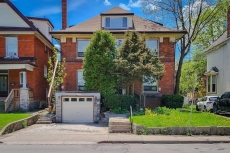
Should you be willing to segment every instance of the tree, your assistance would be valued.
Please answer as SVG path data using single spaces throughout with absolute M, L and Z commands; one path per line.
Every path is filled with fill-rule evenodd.
M 48 64 L 49 64 L 48 69 L 47 77 L 47 81 L 51 87 L 52 91 L 51 96 L 54 95 L 57 90 L 63 82 L 63 80 L 66 76 L 67 74 L 64 72 L 66 68 L 65 68 L 64 64 L 65 66 L 65 58 L 63 58 L 60 62 L 58 59 L 57 54 L 58 56 L 58 51 L 56 47 L 53 47 L 53 53 L 51 57 L 49 57 Z M 57 61 L 58 61 L 56 70 L 55 71 L 55 66 Z M 53 77 L 54 75 L 54 79 Z M 54 101 L 53 99 L 52 101 Z
M 83 77 L 85 81 L 85 84 L 88 90 L 93 90 L 100 91 L 103 96 L 105 96 L 109 94 L 115 93 L 116 85 L 116 77 L 114 74 L 114 63 L 113 61 L 116 55 L 115 41 L 114 37 L 110 34 L 110 32 L 102 30 L 97 30 L 93 35 L 90 44 L 87 48 L 85 54 L 83 65 L 84 70 L 83 71 Z
M 132 85 L 135 81 L 144 82 L 152 82 L 156 80 L 161 79 L 164 73 L 164 68 L 163 64 L 160 63 L 160 58 L 156 57 L 154 52 L 150 51 L 152 50 L 146 46 L 145 39 L 141 37 L 141 35 L 136 32 L 126 32 L 124 41 L 121 46 L 118 50 L 118 55 L 116 59 L 114 60 L 115 62 L 116 72 L 118 75 L 118 83 L 119 83 L 121 87 L 125 87 L 128 83 L 132 83 Z M 145 76 L 144 78 L 142 77 Z
M 182 68 L 181 78 L 180 83 L 180 94 L 186 95 L 184 94 L 186 94 L 193 91 L 193 87 L 194 79 L 195 75 L 197 75 L 197 81 L 195 85 L 198 90 L 199 95 L 202 97 L 205 89 L 205 87 L 203 87 L 201 80 L 205 71 L 206 71 L 206 67 L 207 61 L 205 57 L 204 52 L 198 48 L 195 48 L 194 55 L 193 53 L 192 60 L 188 60 L 184 61 Z
M 180 51 L 180 53 L 177 73 L 176 74 L 176 80 L 174 94 L 179 94 L 179 87 L 182 67 L 183 61 L 186 56 L 190 53 L 192 44 L 196 39 L 199 34 L 210 25 L 218 21 L 217 15 L 218 17 L 219 12 L 224 12 L 229 5 L 229 0 L 185 0 L 142 0 L 143 4 L 144 11 L 147 15 L 151 15 L 156 17 L 160 20 L 165 23 L 169 23 L 172 27 L 178 30 L 182 30 L 187 32 L 184 37 L 182 37 L 178 43 L 178 47 Z

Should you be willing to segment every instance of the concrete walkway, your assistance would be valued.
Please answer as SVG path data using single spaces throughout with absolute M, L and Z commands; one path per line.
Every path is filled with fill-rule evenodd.
M 164 144 L 179 144 L 200 143 L 230 143 L 230 136 L 185 136 L 171 135 L 167 136 L 161 135 L 136 135 L 128 133 L 124 134 L 108 133 L 108 127 L 98 124 L 56 124 L 42 125 L 36 124 L 31 126 L 13 133 L 0 136 L 0 142 L 4 144 L 40 144 L 44 145 L 49 144 L 86 144 L 109 143 L 141 143 Z

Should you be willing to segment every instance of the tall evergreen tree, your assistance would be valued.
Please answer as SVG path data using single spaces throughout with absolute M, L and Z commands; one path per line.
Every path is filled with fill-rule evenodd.
M 114 37 L 110 34 L 110 32 L 102 30 L 99 30 L 94 33 L 89 45 L 86 50 L 84 58 L 83 67 L 84 68 L 83 73 L 83 77 L 85 81 L 85 86 L 86 86 L 88 90 L 93 90 L 101 92 L 102 95 L 105 96 L 109 94 L 115 93 L 116 85 L 116 78 L 114 74 L 114 63 L 113 61 L 116 55 L 115 41 Z
M 160 58 L 156 56 L 155 57 L 155 53 L 151 51 L 151 49 L 146 46 L 145 39 L 141 37 L 140 33 L 134 32 L 126 32 L 124 41 L 121 46 L 118 50 L 118 55 L 116 59 L 114 60 L 115 62 L 116 71 L 119 75 L 118 76 L 118 82 L 120 86 L 125 87 L 128 83 L 132 83 L 132 85 L 135 81 L 144 82 L 153 82 L 156 78 L 156 80 L 161 79 L 161 78 L 164 74 L 164 68 L 163 64 L 160 63 Z M 145 76 L 144 78 L 142 77 Z

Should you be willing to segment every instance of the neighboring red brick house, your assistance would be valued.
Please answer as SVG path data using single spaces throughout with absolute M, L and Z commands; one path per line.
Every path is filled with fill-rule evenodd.
M 8 0 L 0 0 L 0 65 L 0 97 L 6 97 L 1 99 L 5 100 L 8 95 L 8 100 L 12 99 L 12 97 L 17 98 L 20 103 L 20 107 L 23 109 L 27 109 L 31 106 L 28 102 L 28 97 L 30 101 L 46 101 L 46 89 L 48 88 L 48 84 L 45 77 L 44 78 L 44 73 L 47 73 L 47 62 L 52 50 L 53 45 L 52 42 L 52 38 L 49 32 L 54 27 L 48 19 L 28 17 L 26 17 Z
M 173 94 L 174 86 L 175 57 L 175 42 L 186 33 L 183 31 L 179 31 L 165 27 L 161 24 L 151 21 L 144 19 L 118 7 L 113 8 L 84 22 L 67 28 L 66 22 L 67 18 L 66 11 L 66 3 L 64 2 L 62 7 L 63 11 L 62 17 L 63 29 L 56 31 L 52 31 L 51 34 L 61 45 L 61 49 L 62 57 L 66 59 L 66 70 L 67 76 L 64 81 L 63 86 L 63 91 L 78 91 L 84 89 L 84 82 L 82 74 L 82 67 L 85 48 L 89 43 L 92 35 L 94 31 L 101 29 L 105 29 L 111 32 L 117 41 L 117 47 L 121 44 L 124 38 L 124 34 L 127 30 L 132 31 L 136 31 L 144 35 L 147 40 L 146 41 L 147 46 L 151 48 L 154 51 L 156 51 L 157 56 L 163 56 L 162 62 L 165 66 L 165 76 L 161 79 L 152 84 L 148 83 L 135 83 L 135 94 L 139 96 L 149 94 Z M 142 104 L 145 106 L 154 107 L 160 103 L 154 104 L 152 101 L 152 104 Z M 128 86 L 127 91 L 130 94 L 129 88 Z

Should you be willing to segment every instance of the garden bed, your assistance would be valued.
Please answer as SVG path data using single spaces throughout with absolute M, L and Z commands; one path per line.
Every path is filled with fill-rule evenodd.
M 208 112 L 199 112 L 195 111 L 191 114 L 188 109 L 172 109 L 162 108 L 158 108 L 154 111 L 152 111 L 148 109 L 147 108 L 144 115 L 137 115 L 132 117 L 133 127 L 133 132 L 136 134 L 173 134 L 178 135 L 176 134 L 183 135 L 199 134 L 210 135 L 229 135 L 230 133 L 230 120 L 226 118 L 224 118 Z

